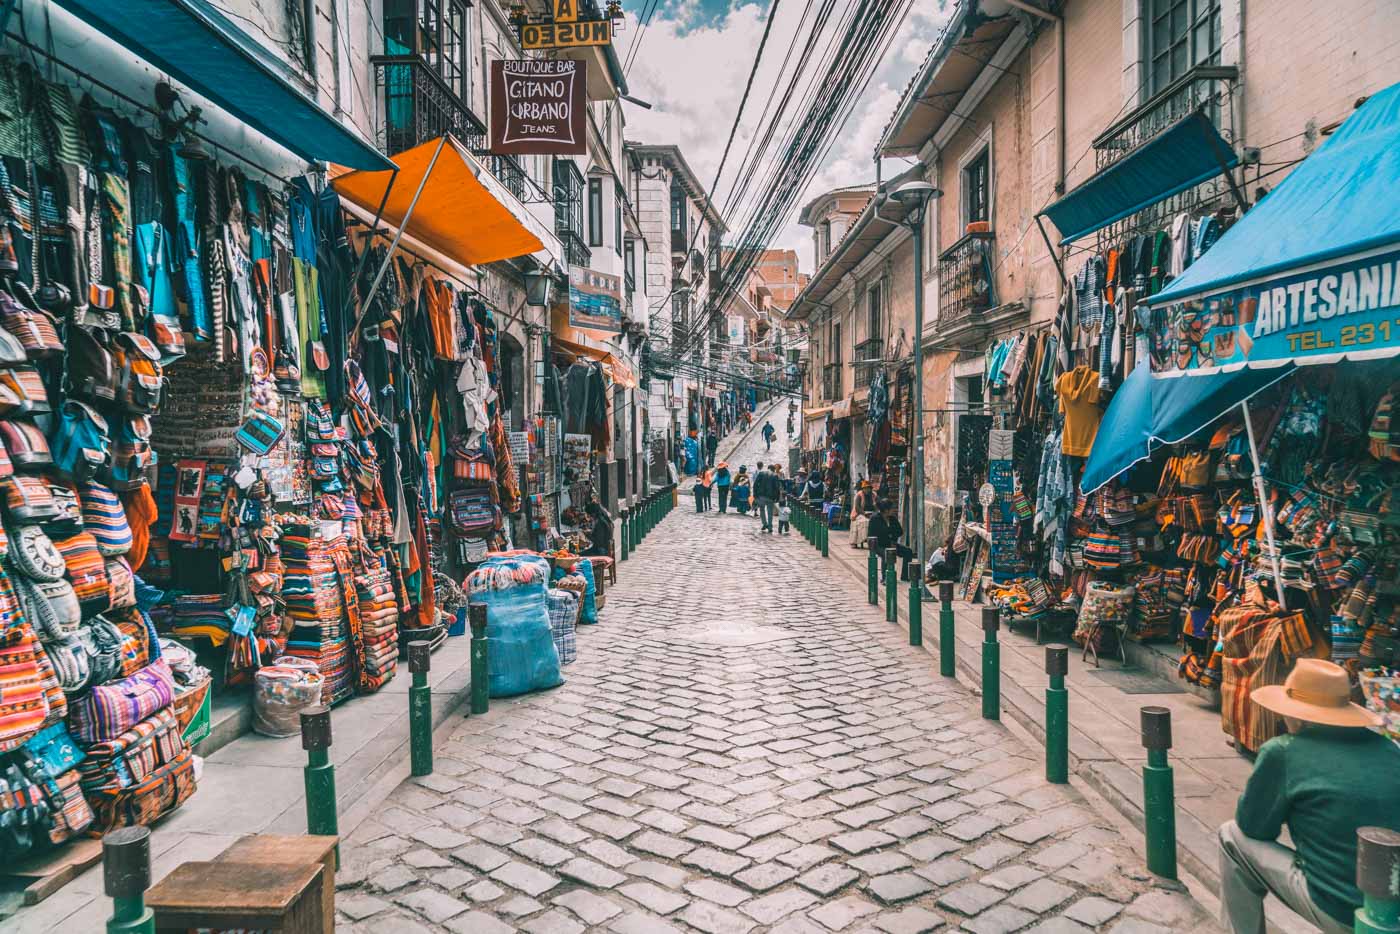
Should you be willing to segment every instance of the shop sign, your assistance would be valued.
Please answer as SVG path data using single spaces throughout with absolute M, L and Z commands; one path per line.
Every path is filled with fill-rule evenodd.
M 583 155 L 587 152 L 586 123 L 587 106 L 586 69 L 581 63 L 566 59 L 542 60 L 499 60 L 491 62 L 491 152 L 501 154 Z
M 728 341 L 733 347 L 743 343 L 744 325 L 744 318 L 737 315 L 730 315 L 727 319 L 727 337 Z
M 570 270 L 569 319 L 571 326 L 596 330 L 621 333 L 622 306 L 621 277 L 575 266 Z
M 1229 370 L 1250 366 L 1277 366 L 1290 361 L 1302 364 L 1330 363 L 1342 360 L 1386 357 L 1400 353 L 1400 251 L 1392 250 L 1362 258 L 1322 265 L 1309 270 L 1266 279 L 1211 296 L 1167 306 L 1167 329 L 1153 333 L 1153 367 L 1155 372 Z
M 710 387 L 704 387 L 702 391 L 705 398 L 706 398 L 718 401 L 720 394 L 718 388 Z
M 612 21 L 607 19 L 562 21 L 556 20 L 552 22 L 528 23 L 520 27 L 521 48 L 528 50 L 570 47 L 601 46 L 612 44 Z
M 831 411 L 831 417 L 837 419 L 846 418 L 851 415 L 852 401 L 849 397 L 833 403 Z

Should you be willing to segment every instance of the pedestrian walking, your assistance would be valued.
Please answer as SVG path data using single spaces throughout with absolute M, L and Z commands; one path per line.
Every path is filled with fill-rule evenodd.
M 735 475 L 730 493 L 730 501 L 740 515 L 747 515 L 750 509 L 751 487 L 752 479 L 747 470 L 746 465 L 741 465 Z
M 696 509 L 697 513 L 707 512 L 710 508 L 711 490 L 714 480 L 714 471 L 708 467 L 704 467 L 701 471 L 695 483 Z
M 789 535 L 790 526 L 791 507 L 785 502 L 778 511 L 778 533 L 784 535 Z
M 712 428 L 708 433 L 705 440 L 706 461 L 709 466 L 714 466 L 716 452 L 718 447 L 719 441 L 718 437 Z
M 778 477 L 774 469 L 763 470 L 761 465 L 754 481 L 754 499 L 761 522 L 761 532 L 773 533 L 774 508 L 782 495 Z
M 776 430 L 771 423 L 771 421 L 765 421 L 762 430 L 762 434 L 766 446 L 765 450 L 771 450 L 771 444 L 776 435 Z
M 718 513 L 727 514 L 732 478 L 727 462 L 720 462 L 715 471 L 715 487 L 718 491 Z
M 1400 784 L 1393 779 L 1400 770 L 1400 749 L 1372 729 L 1379 720 L 1373 712 L 1350 702 L 1351 688 L 1346 670 L 1328 660 L 1300 658 L 1283 684 L 1257 688 L 1249 695 L 1252 702 L 1283 717 L 1289 733 L 1262 744 L 1233 819 L 1220 827 L 1221 918 L 1228 930 L 1241 934 L 1262 934 L 1265 930 L 1264 898 L 1270 893 L 1313 926 L 1329 934 L 1352 931 L 1354 910 L 1363 904 L 1357 885 L 1357 828 L 1371 825 L 1400 831 Z M 1292 849 L 1276 841 L 1283 827 L 1287 825 Z

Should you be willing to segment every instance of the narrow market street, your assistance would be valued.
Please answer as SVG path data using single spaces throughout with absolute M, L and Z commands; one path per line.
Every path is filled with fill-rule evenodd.
M 959 925 L 976 932 L 1107 930 L 1129 932 L 1216 930 L 1191 897 L 1152 885 L 1135 847 L 1071 788 L 1046 784 L 1039 751 L 981 715 L 977 698 L 960 684 L 940 678 L 845 574 L 834 574 L 799 536 L 762 535 L 754 517 L 697 513 L 685 491 L 681 503 L 623 567 L 597 626 L 579 628 L 578 657 L 558 689 L 493 703 L 489 715 L 465 719 L 437 750 L 435 775 L 407 781 L 345 840 L 337 903 L 342 928 L 355 931 L 553 932 L 840 931 L 918 932 Z M 732 467 L 765 459 L 756 428 L 728 459 Z

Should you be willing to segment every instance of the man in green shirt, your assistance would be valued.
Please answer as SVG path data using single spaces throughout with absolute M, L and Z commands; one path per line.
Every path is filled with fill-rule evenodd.
M 1356 831 L 1366 825 L 1400 830 L 1400 747 L 1369 729 L 1378 719 L 1368 710 L 1350 702 L 1350 683 L 1344 668 L 1320 659 L 1300 659 L 1284 684 L 1260 688 L 1251 693 L 1253 702 L 1283 716 L 1290 732 L 1267 742 L 1260 749 L 1252 773 L 1237 806 L 1236 818 L 1220 827 L 1222 920 L 1235 934 L 1265 934 L 1264 899 L 1270 893 L 1317 928 L 1330 934 L 1352 931 L 1354 912 L 1362 900 L 1356 885 Z M 1275 842 L 1286 824 L 1295 850 Z

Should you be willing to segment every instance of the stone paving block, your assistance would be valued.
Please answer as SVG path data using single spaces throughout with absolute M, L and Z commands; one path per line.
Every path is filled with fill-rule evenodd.
M 856 921 L 878 911 L 878 906 L 873 902 L 859 896 L 851 895 L 825 904 L 809 912 L 808 917 L 816 921 L 829 931 L 843 931 Z
M 650 911 L 663 916 L 668 915 L 680 909 L 689 903 L 690 899 L 673 891 L 648 882 L 631 882 L 617 888 L 618 892 Z
M 370 881 L 370 886 L 382 892 L 390 893 L 406 887 L 418 881 L 418 875 L 404 865 L 395 865 L 383 871 Z
M 706 934 L 744 934 L 753 929 L 754 923 L 738 913 L 708 902 L 696 901 L 688 905 L 678 918 L 690 927 Z
M 679 859 L 682 864 L 693 866 L 722 877 L 731 877 L 751 864 L 751 860 L 731 853 L 727 853 L 710 847 L 699 847 Z
M 888 905 L 901 903 L 933 890 L 933 884 L 925 878 L 910 872 L 896 872 L 872 878 L 866 886 L 866 890 L 882 903 Z
M 939 905 L 964 915 L 973 916 L 981 913 L 1004 898 L 1004 893 L 979 883 L 967 883 L 943 893 L 936 901 Z
M 897 851 L 887 849 L 873 852 L 846 861 L 846 865 L 859 872 L 872 876 L 882 875 L 910 867 L 912 863 L 911 859 L 904 854 Z
M 594 813 L 582 818 L 578 822 L 582 827 L 616 841 L 622 840 L 641 829 L 641 825 L 630 820 L 603 813 Z
M 804 870 L 837 855 L 836 851 L 818 844 L 807 844 L 776 857 L 777 861 L 796 869 Z
M 927 864 L 916 867 L 914 871 L 938 886 L 947 886 L 973 875 L 976 869 L 968 863 L 955 857 L 945 857 Z
M 797 884 L 824 898 L 829 898 L 859 877 L 859 873 L 845 865 L 828 863 L 810 870 L 797 878 Z
M 589 891 L 579 889 L 564 893 L 552 899 L 552 903 L 566 908 L 592 928 L 598 926 L 619 914 L 622 910 L 618 905 L 607 899 Z
M 389 903 L 375 897 L 362 892 L 352 892 L 345 895 L 336 896 L 336 909 L 343 913 L 353 921 L 359 921 L 372 916 L 390 907 Z
M 556 871 L 565 878 L 599 889 L 612 889 L 627 880 L 624 875 L 593 860 L 582 857 L 574 857 L 559 865 Z
M 479 903 L 490 902 L 505 894 L 505 890 L 488 880 L 483 879 L 468 887 L 462 894 L 473 902 Z
M 1122 911 L 1123 906 L 1116 902 L 1094 895 L 1090 895 L 1075 902 L 1064 910 L 1065 917 L 1090 927 L 1097 927 L 1110 921 Z
M 668 859 L 675 860 L 694 849 L 696 845 L 691 842 L 667 835 L 648 830 L 638 834 L 628 843 L 629 848 Z
M 720 849 L 733 851 L 745 846 L 751 841 L 749 837 L 720 828 L 702 824 L 691 828 L 682 835 L 687 839 L 698 843 L 711 845 Z
M 491 872 L 490 877 L 498 883 L 533 897 L 547 892 L 559 883 L 558 877 L 518 861 L 511 861 Z
M 819 818 L 797 822 L 783 831 L 785 835 L 804 843 L 811 843 L 828 838 L 832 835 L 843 831 L 842 826 L 829 819 Z
M 860 830 L 849 833 L 840 834 L 831 838 L 829 842 L 834 846 L 853 855 L 858 855 L 872 849 L 888 845 L 896 842 L 896 838 L 888 834 L 873 830 Z
M 468 910 L 469 906 L 455 898 L 433 889 L 423 889 L 397 896 L 396 902 L 415 911 L 434 924 L 439 924 L 448 919 Z
M 794 888 L 784 888 L 764 895 L 754 899 L 741 906 L 739 910 L 760 923 L 766 925 L 771 925 L 790 915 L 817 903 L 819 899 L 810 893 Z
M 726 907 L 735 907 L 751 897 L 750 893 L 739 888 L 708 878 L 703 878 L 690 881 L 684 885 L 684 890 L 699 899 Z
M 1075 894 L 1075 889 L 1050 879 L 1041 878 L 1015 892 L 1008 900 L 1010 904 L 1039 915 L 1047 914 Z
M 1001 840 L 979 846 L 963 856 L 966 861 L 984 870 L 989 870 L 1009 858 L 1019 855 L 1024 852 L 1022 848 L 1010 845 Z
M 633 911 L 622 915 L 613 921 L 609 926 L 609 930 L 618 934 L 681 934 L 681 929 L 665 921 L 656 915 L 641 911 Z
M 881 914 L 872 922 L 874 927 L 885 934 L 925 934 L 936 930 L 943 925 L 943 917 L 922 907 L 912 906 L 896 911 L 888 911 Z
M 1001 934 L 1022 929 L 1036 920 L 1036 915 L 1007 904 L 1000 904 L 964 922 L 961 927 L 976 934 Z
M 753 866 L 735 874 L 732 878 L 737 882 L 756 892 L 765 892 L 796 877 L 799 873 L 796 869 L 772 862 L 765 862 Z
M 447 929 L 458 934 L 514 934 L 516 928 L 501 921 L 491 915 L 481 911 L 471 911 L 454 918 L 445 925 Z
M 529 919 L 521 924 L 521 930 L 531 934 L 583 934 L 587 927 L 560 909 L 552 909 Z
M 677 888 L 693 875 L 684 869 L 650 860 L 638 860 L 627 866 L 626 871 L 629 875 L 641 877 L 671 888 Z
M 1013 864 L 1000 869 L 983 877 L 981 881 L 1004 891 L 1010 891 L 1027 885 L 1043 876 L 1042 872 L 1024 864 Z

